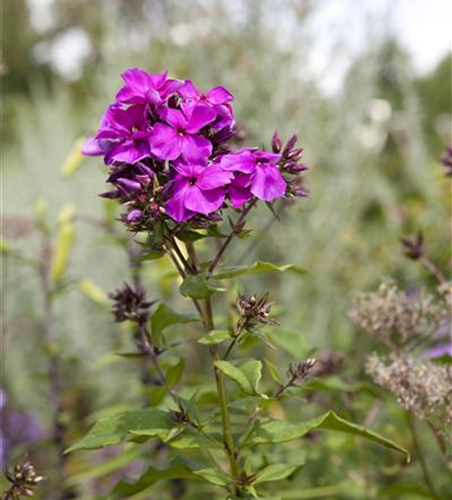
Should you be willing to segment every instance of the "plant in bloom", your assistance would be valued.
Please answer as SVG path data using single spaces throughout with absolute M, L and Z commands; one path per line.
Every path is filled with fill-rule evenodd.
M 85 143 L 84 152 L 90 155 L 102 155 L 109 170 L 107 180 L 114 188 L 102 195 L 117 200 L 127 209 L 120 218 L 129 231 L 139 233 L 137 255 L 128 260 L 133 268 L 134 286 L 125 285 L 109 296 L 114 302 L 112 311 L 115 322 L 131 322 L 137 353 L 127 353 L 127 357 L 140 357 L 146 376 L 146 408 L 113 414 L 100 419 L 82 440 L 69 450 L 100 448 L 133 438 L 135 446 L 155 437 L 166 445 L 155 447 L 155 455 L 164 450 L 164 456 L 152 457 L 150 467 L 133 482 L 119 481 L 108 498 L 125 498 L 145 492 L 158 481 L 178 480 L 180 488 L 173 498 L 180 498 L 189 483 L 204 482 L 206 498 L 219 498 L 213 490 L 223 488 L 229 500 L 267 498 L 275 491 L 262 484 L 283 480 L 296 473 L 303 463 L 282 447 L 281 442 L 302 438 L 308 432 L 320 429 L 355 434 L 403 453 L 404 449 L 386 438 L 347 421 L 330 411 L 309 421 L 294 423 L 275 418 L 271 408 L 278 404 L 280 415 L 285 400 L 298 391 L 311 376 L 322 376 L 337 364 L 333 358 L 317 366 L 315 358 L 293 360 L 283 375 L 269 360 L 256 358 L 255 343 L 273 344 L 269 331 L 279 325 L 271 315 L 272 303 L 268 293 L 241 294 L 228 322 L 216 315 L 212 296 L 227 289 L 218 285 L 253 274 L 265 272 L 304 272 L 296 265 L 277 266 L 267 262 L 225 267 L 221 264 L 235 237 L 245 237 L 250 233 L 245 228 L 250 210 L 261 200 L 271 207 L 275 200 L 307 196 L 302 177 L 307 167 L 300 162 L 303 152 L 293 135 L 284 146 L 277 132 L 273 136 L 269 151 L 250 146 L 234 149 L 236 130 L 232 105 L 233 95 L 223 86 L 200 92 L 190 80 L 174 80 L 166 74 L 149 74 L 139 69 L 132 69 L 123 74 L 124 85 L 102 119 L 97 133 Z M 168 255 L 181 279 L 180 295 L 191 300 L 197 316 L 176 312 L 169 306 L 148 298 L 140 263 Z M 197 337 L 198 358 L 210 358 L 211 381 L 200 390 L 180 391 L 185 373 L 185 358 L 178 350 L 179 343 L 187 345 L 186 331 L 181 339 L 166 336 L 166 328 L 188 323 L 202 325 L 202 334 Z M 215 253 L 208 256 L 209 245 L 199 246 L 196 241 L 206 238 L 216 239 Z M 273 456 L 261 453 L 262 444 L 276 445 L 278 452 Z M 273 381 L 263 388 L 263 360 Z M 250 350 L 249 357 L 240 356 L 238 348 Z M 221 320 L 225 330 L 215 328 Z M 225 220 L 220 229 L 215 226 Z
M 134 229 L 151 226 L 154 219 L 167 218 L 179 224 L 189 220 L 201 223 L 210 220 L 216 221 L 226 207 L 239 208 L 253 200 L 272 202 L 277 199 L 308 194 L 301 187 L 301 174 L 307 167 L 298 163 L 303 150 L 294 148 L 296 138 L 292 138 L 284 152 L 275 151 L 275 146 L 281 148 L 281 141 L 276 135 L 272 142 L 273 152 L 251 147 L 234 150 L 230 144 L 236 133 L 232 102 L 234 98 L 231 92 L 221 85 L 202 93 L 189 79 L 184 81 L 169 78 L 167 73 L 151 74 L 135 67 L 121 75 L 125 83 L 116 95 L 116 101 L 110 105 L 101 120 L 98 132 L 85 143 L 82 153 L 93 156 L 102 155 L 109 170 L 107 181 L 115 187 L 102 195 L 116 198 L 128 208 L 123 220 Z

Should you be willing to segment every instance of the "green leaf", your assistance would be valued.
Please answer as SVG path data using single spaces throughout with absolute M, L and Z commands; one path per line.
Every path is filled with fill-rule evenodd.
M 271 263 L 260 261 L 258 261 L 251 265 L 235 266 L 221 269 L 215 273 L 212 277 L 218 280 L 231 279 L 247 275 L 262 273 L 285 272 L 291 272 L 300 274 L 304 274 L 306 272 L 303 268 L 291 264 L 281 265 L 276 265 Z
M 219 486 L 225 486 L 229 485 L 232 481 L 232 479 L 229 475 L 222 471 L 218 469 L 212 468 L 201 469 L 203 470 L 194 471 L 193 474 L 199 477 L 211 484 Z
M 170 466 L 170 467 L 161 471 L 150 466 L 146 471 L 136 482 L 132 483 L 121 481 L 117 484 L 108 498 L 112 500 L 119 498 L 126 498 L 141 492 L 145 490 L 157 482 L 162 480 L 179 479 L 197 479 L 197 477 L 193 475 L 193 473 L 186 465 L 178 463 Z
M 236 382 L 245 393 L 252 395 L 261 395 L 258 390 L 258 385 L 261 378 L 262 366 L 261 362 L 252 358 L 243 358 L 245 359 L 229 362 L 221 360 L 215 362 L 216 368 L 220 370 L 228 377 Z
M 308 342 L 303 334 L 298 330 L 279 329 L 273 333 L 265 332 L 265 337 L 273 344 L 283 349 L 292 356 L 296 358 L 302 358 L 307 356 L 310 350 Z
M 156 250 L 152 250 L 152 251 L 142 254 L 138 259 L 139 262 L 142 262 L 156 260 L 161 258 L 165 255 L 165 251 Z
M 226 330 L 213 330 L 198 340 L 198 343 L 205 345 L 214 345 L 219 344 L 231 338 L 230 332 Z
M 76 140 L 68 154 L 62 166 L 61 170 L 61 174 L 63 178 L 68 178 L 72 176 L 82 163 L 84 159 L 84 157 L 81 151 L 83 145 L 86 139 L 84 137 Z
M 201 274 L 194 275 L 190 275 L 186 277 L 180 287 L 180 293 L 186 297 L 189 297 L 196 300 L 205 299 L 209 297 L 213 294 L 218 291 L 224 291 L 224 289 L 214 287 L 208 284 L 205 275 Z
M 168 370 L 166 376 L 166 384 L 168 388 L 172 388 L 179 383 L 182 377 L 185 367 L 185 362 L 183 358 L 180 358 L 179 362 Z
M 268 360 L 266 358 L 265 363 L 265 364 L 273 380 L 281 385 L 284 383 L 281 376 L 280 375 L 277 367 L 272 363 Z
M 194 242 L 200 239 L 203 239 L 208 237 L 208 235 L 200 233 L 196 231 L 190 230 L 184 230 L 179 232 L 176 236 L 180 241 L 185 242 Z
M 110 305 L 110 301 L 107 295 L 97 284 L 92 281 L 88 279 L 83 279 L 78 281 L 78 286 L 81 291 L 91 300 L 96 303 L 100 305 Z
M 309 432 L 315 430 L 329 430 L 341 432 L 348 434 L 359 436 L 405 454 L 409 460 L 409 452 L 394 442 L 362 426 L 350 422 L 336 415 L 333 411 L 330 411 L 315 419 L 297 424 L 293 424 L 288 422 L 267 417 L 256 420 L 253 427 L 242 439 L 241 446 L 253 446 L 258 444 L 282 443 L 300 438 Z
M 294 464 L 290 464 L 282 463 L 280 464 L 273 464 L 266 467 L 258 473 L 256 477 L 251 484 L 255 485 L 260 484 L 266 482 L 277 481 L 282 480 L 288 477 L 301 467 L 305 464 L 304 463 Z
M 188 315 L 182 314 L 177 313 L 168 306 L 164 304 L 160 304 L 151 316 L 152 335 L 154 339 L 159 337 L 164 329 L 170 326 L 178 324 L 184 324 L 198 321 L 198 319 L 192 315 Z
M 66 221 L 61 223 L 58 233 L 56 246 L 51 265 L 53 280 L 57 282 L 61 281 L 65 274 L 74 236 L 74 228 L 72 222 Z
M 86 436 L 69 448 L 66 453 L 82 449 L 96 449 L 111 445 L 117 444 L 125 440 L 129 434 L 140 435 L 152 437 L 158 437 L 164 441 L 175 424 L 162 412 L 155 409 L 147 409 L 145 410 L 128 411 L 107 416 L 98 420 Z

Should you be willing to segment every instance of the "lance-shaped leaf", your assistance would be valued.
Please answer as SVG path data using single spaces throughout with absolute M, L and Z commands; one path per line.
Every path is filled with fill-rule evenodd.
M 295 472 L 297 470 L 304 465 L 304 463 L 294 464 L 280 463 L 282 464 L 273 464 L 266 467 L 257 474 L 252 482 L 253 486 L 266 482 L 277 481 L 285 479 Z
M 163 412 L 155 409 L 145 409 L 147 410 L 128 411 L 106 416 L 98 420 L 87 435 L 67 450 L 67 453 L 82 449 L 96 449 L 111 445 L 117 444 L 123 441 L 130 435 L 137 435 L 151 437 L 158 437 L 163 441 L 169 436 L 174 424 Z
M 161 334 L 164 329 L 170 326 L 178 324 L 185 324 L 193 322 L 199 321 L 196 317 L 192 315 L 180 314 L 171 309 L 170 307 L 164 304 L 160 304 L 151 316 L 151 320 L 152 334 L 154 339 L 158 338 Z
M 221 343 L 227 340 L 231 340 L 231 336 L 229 331 L 225 330 L 212 330 L 206 335 L 202 337 L 197 342 L 204 345 L 216 345 Z
M 173 387 L 179 383 L 182 377 L 185 367 L 185 362 L 183 358 L 180 358 L 179 362 L 175 365 L 169 368 L 166 374 L 166 385 L 169 389 Z
M 228 377 L 236 382 L 245 393 L 252 395 L 260 395 L 258 387 L 261 377 L 262 367 L 262 363 L 256 359 L 250 358 L 243 358 L 245 359 L 229 362 L 221 360 L 215 362 L 215 367 L 223 372 Z
M 186 465 L 179 463 L 172 465 L 166 469 L 161 470 L 151 467 L 149 467 L 143 475 L 135 482 L 120 481 L 115 487 L 107 499 L 112 500 L 119 498 L 126 498 L 144 491 L 149 488 L 157 482 L 162 480 L 179 479 L 198 479 Z
M 199 477 L 205 481 L 211 484 L 218 486 L 226 486 L 232 482 L 232 478 L 226 473 L 218 469 L 214 468 L 207 468 L 200 470 L 196 471 L 192 474 Z
M 330 411 L 315 419 L 297 424 L 290 423 L 280 420 L 267 417 L 256 420 L 253 426 L 250 430 L 242 439 L 241 446 L 251 446 L 259 444 L 281 443 L 286 442 L 300 438 L 309 432 L 315 430 L 329 430 L 359 436 L 405 454 L 409 460 L 409 452 L 394 442 L 360 425 L 352 423 L 336 415 L 333 411 Z
M 180 287 L 181 294 L 187 297 L 197 300 L 205 299 L 209 297 L 213 294 L 218 291 L 224 291 L 224 289 L 214 287 L 208 284 L 205 275 L 201 274 L 195 275 L 190 275 L 186 277 Z
M 290 264 L 282 265 L 276 265 L 268 262 L 258 261 L 251 265 L 228 267 L 219 270 L 211 276 L 216 280 L 231 279 L 243 276 L 261 273 L 288 272 L 303 274 L 307 271 L 298 266 Z

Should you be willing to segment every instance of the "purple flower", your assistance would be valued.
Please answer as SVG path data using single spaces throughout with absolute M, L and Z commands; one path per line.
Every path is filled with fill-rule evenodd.
M 134 164 L 146 157 L 150 157 L 149 141 L 149 137 L 151 133 L 151 128 L 149 123 L 146 119 L 146 107 L 143 105 L 137 105 L 131 106 L 126 109 L 117 104 L 113 104 L 108 109 L 101 122 L 101 125 L 95 138 L 100 149 L 105 150 L 105 164 L 118 163 L 125 163 Z
M 125 84 L 119 91 L 116 96 L 116 101 L 126 104 L 143 104 L 160 105 L 166 102 L 167 98 L 181 86 L 183 82 L 167 78 L 167 72 L 160 74 L 149 74 L 143 70 L 138 68 L 132 68 L 121 75 Z
M 176 160 L 181 156 L 188 163 L 202 163 L 212 154 L 212 146 L 210 141 L 199 133 L 201 129 L 213 121 L 216 117 L 215 111 L 208 106 L 200 104 L 192 108 L 184 110 L 178 110 L 170 108 L 164 108 L 160 110 L 159 114 L 168 124 L 157 123 L 154 127 L 150 142 L 151 151 L 158 159 L 165 160 Z
M 276 163 L 281 159 L 281 155 L 248 148 L 244 148 L 235 153 L 223 156 L 220 162 L 221 167 L 225 170 L 237 173 L 246 174 L 250 176 L 249 190 L 251 194 L 264 201 L 271 201 L 277 198 L 285 195 L 287 185 Z M 245 181 L 241 180 L 242 187 L 245 188 Z
M 233 112 L 229 103 L 234 100 L 234 96 L 223 86 L 216 86 L 206 93 L 199 92 L 190 80 L 186 80 L 182 86 L 177 90 L 183 99 L 182 106 L 185 109 L 192 107 L 200 103 L 205 104 L 213 109 L 217 113 L 217 118 L 212 125 L 215 130 L 219 130 L 226 127 L 230 127 L 233 123 Z
M 225 200 L 226 192 L 225 186 L 229 184 L 233 176 L 232 174 L 215 165 L 206 166 L 200 165 L 189 165 L 181 163 L 173 166 L 177 173 L 171 183 L 171 197 L 165 206 L 166 211 L 172 218 L 178 222 L 182 222 L 192 217 L 197 214 L 207 215 L 219 209 Z

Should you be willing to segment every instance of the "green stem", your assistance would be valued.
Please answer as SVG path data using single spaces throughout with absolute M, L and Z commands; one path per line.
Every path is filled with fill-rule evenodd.
M 229 462 L 231 475 L 237 480 L 240 476 L 240 467 L 238 461 L 238 454 L 234 440 L 232 430 L 230 419 L 228 399 L 224 374 L 214 366 L 214 368 L 217 390 L 219 400 L 222 424 L 224 445 Z M 214 329 L 214 325 L 211 301 L 209 297 L 205 300 L 204 317 L 204 321 L 206 333 Z M 213 361 L 221 360 L 216 346 L 211 346 L 210 351 Z M 235 495 L 240 495 L 240 489 L 236 485 Z
M 425 482 L 432 496 L 436 500 L 441 500 L 441 498 L 436 491 L 433 485 L 427 466 L 426 461 L 421 448 L 414 421 L 412 415 L 408 413 L 408 421 L 410 428 L 412 436 L 414 448 L 418 457 L 424 479 Z

